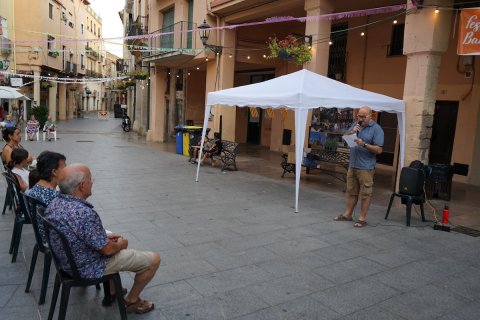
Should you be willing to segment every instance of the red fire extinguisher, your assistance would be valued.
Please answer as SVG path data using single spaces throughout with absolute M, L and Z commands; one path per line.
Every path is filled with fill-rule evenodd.
M 449 222 L 449 209 L 448 205 L 445 205 L 443 210 L 442 217 L 442 223 L 444 224 L 448 224 Z

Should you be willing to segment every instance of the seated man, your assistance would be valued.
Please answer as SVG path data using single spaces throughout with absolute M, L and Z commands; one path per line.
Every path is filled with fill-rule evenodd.
M 193 146 L 192 149 L 192 153 L 191 163 L 193 164 L 197 163 L 197 160 L 200 149 L 201 140 L 200 138 L 197 144 L 198 145 Z M 205 135 L 203 147 L 203 153 L 206 150 L 210 149 L 211 145 L 211 139 L 208 138 L 208 129 Z
M 47 137 L 48 141 L 51 141 L 50 132 L 54 132 L 56 130 L 56 126 L 55 122 L 52 121 L 52 117 L 49 116 L 46 121 L 43 129 L 44 130 L 42 131 L 47 133 Z
M 118 234 L 112 233 L 107 234 L 98 215 L 91 204 L 85 200 L 91 195 L 93 182 L 89 168 L 81 164 L 76 164 L 65 167 L 59 174 L 58 183 L 60 189 L 60 195 L 52 201 L 45 212 L 45 218 L 65 235 L 69 243 L 81 277 L 88 279 L 97 279 L 103 276 L 121 271 L 130 271 L 136 273 L 133 286 L 125 299 L 127 312 L 144 313 L 153 310 L 154 304 L 139 297 L 141 292 L 154 276 L 160 264 L 160 257 L 158 253 L 152 252 L 143 252 L 132 249 L 127 249 L 129 241 Z M 70 272 L 68 264 L 59 239 L 52 234 L 52 250 L 60 257 L 62 271 Z
M 214 166 L 213 156 L 216 155 L 220 155 L 222 147 L 221 137 L 219 132 L 215 132 L 214 135 L 214 140 L 210 147 L 211 148 L 206 148 L 206 150 L 204 150 L 204 155 L 203 153 L 201 164 L 203 164 L 203 163 L 206 158 L 210 158 L 212 163 L 212 166 Z

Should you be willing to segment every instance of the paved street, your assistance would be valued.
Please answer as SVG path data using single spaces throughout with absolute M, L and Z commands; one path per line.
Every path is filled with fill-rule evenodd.
M 386 208 L 382 206 L 371 206 L 367 227 L 357 230 L 350 222 L 334 222 L 332 218 L 343 211 L 345 197 L 303 187 L 300 192 L 300 214 L 293 213 L 294 185 L 291 180 L 278 181 L 240 171 L 223 173 L 217 168 L 202 166 L 199 183 L 194 182 L 195 167 L 183 157 L 166 151 L 158 144 L 148 144 L 134 133 L 122 133 L 119 119 L 108 120 L 80 119 L 60 123 L 59 140 L 55 142 L 23 142 L 24 146 L 35 155 L 46 149 L 65 153 L 68 163 L 81 162 L 90 166 L 94 177 L 93 195 L 89 200 L 94 204 L 107 229 L 123 234 L 129 241 L 129 247 L 161 252 L 162 263 L 156 276 L 141 296 L 155 302 L 155 311 L 145 315 L 129 315 L 129 319 L 203 319 L 207 320 L 224 319 L 250 320 L 307 319 L 433 319 L 470 320 L 477 319 L 480 312 L 480 238 L 432 230 L 431 224 L 422 224 L 415 212 L 411 228 L 405 227 L 405 207 L 395 208 L 386 222 L 383 218 Z M 31 293 L 24 292 L 34 240 L 30 226 L 25 226 L 22 236 L 21 251 L 16 263 L 12 264 L 8 252 L 13 223 L 13 213 L 7 212 L 0 220 L 0 319 L 46 319 L 53 289 L 48 288 L 46 305 L 37 306 L 41 281 L 43 256 L 39 255 Z M 106 308 L 101 306 L 102 292 L 92 288 L 72 290 L 66 319 L 120 319 L 116 305 Z M 123 286 L 130 288 L 132 275 L 122 274 Z M 6 188 L 2 183 L 0 192 L 2 204 Z M 52 286 L 54 275 L 53 265 L 50 280 Z

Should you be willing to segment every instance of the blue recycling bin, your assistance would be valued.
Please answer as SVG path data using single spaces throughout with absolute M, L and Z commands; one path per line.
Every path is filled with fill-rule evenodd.
M 179 154 L 183 154 L 183 125 L 179 125 L 174 128 L 175 129 L 176 147 L 176 153 Z

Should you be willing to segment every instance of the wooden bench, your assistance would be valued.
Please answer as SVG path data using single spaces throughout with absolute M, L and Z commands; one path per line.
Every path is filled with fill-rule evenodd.
M 338 148 L 339 149 L 332 150 L 312 149 L 310 153 L 307 156 L 302 166 L 306 168 L 306 173 L 309 174 L 311 170 L 316 169 L 330 175 L 339 180 L 345 183 L 349 164 L 349 154 L 348 149 Z M 282 179 L 286 173 L 295 173 L 296 165 L 287 161 L 288 157 L 287 154 L 282 154 L 282 159 L 281 166 L 283 170 Z M 319 162 L 323 162 L 338 165 L 343 171 L 339 171 L 323 167 Z
M 213 160 L 219 160 L 222 162 L 222 166 L 221 170 L 223 171 L 228 168 L 232 168 L 235 171 L 237 171 L 236 162 L 236 156 L 238 152 L 238 145 L 240 145 L 236 142 L 229 141 L 225 140 L 222 140 L 222 148 L 221 153 L 217 155 L 213 155 Z

